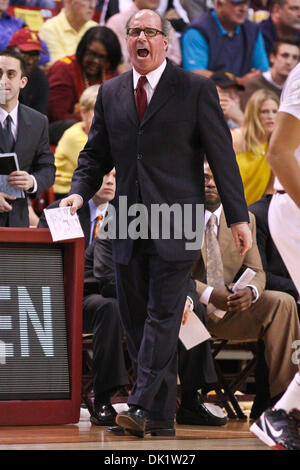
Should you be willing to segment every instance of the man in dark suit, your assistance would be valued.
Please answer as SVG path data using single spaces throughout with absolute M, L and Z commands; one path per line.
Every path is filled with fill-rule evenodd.
M 146 227 L 152 235 L 157 228 L 151 219 L 151 211 L 159 205 L 169 208 L 176 202 L 179 213 L 187 203 L 192 213 L 184 222 L 195 230 L 197 226 L 195 212 L 204 201 L 203 155 L 204 150 L 212 167 L 223 202 L 228 223 L 231 227 L 237 248 L 243 254 L 251 245 L 251 236 L 248 226 L 248 216 L 241 180 L 232 147 L 230 133 L 219 105 L 215 86 L 211 81 L 185 71 L 166 61 L 169 23 L 152 10 L 141 10 L 129 20 L 127 32 L 127 45 L 133 66 L 133 70 L 103 84 L 96 103 L 94 120 L 87 143 L 79 157 L 78 167 L 75 171 L 69 196 L 62 201 L 61 206 L 71 206 L 72 214 L 95 192 L 103 175 L 115 165 L 117 178 L 116 211 L 120 232 L 113 241 L 113 254 L 116 265 L 116 282 L 121 315 L 131 358 L 137 372 L 137 379 L 128 401 L 129 410 L 118 415 L 115 422 L 133 434 L 143 437 L 147 433 L 154 435 L 175 435 L 174 420 L 176 402 L 177 354 L 177 341 L 193 263 L 199 257 L 202 233 L 196 232 L 192 246 L 186 246 L 187 238 L 186 233 L 178 237 L 176 219 L 162 209 L 162 223 L 158 228 L 169 227 L 171 236 L 160 234 L 152 239 L 139 233 L 140 226 L 132 216 L 128 219 L 127 207 L 131 215 L 137 203 L 142 203 L 142 212 L 149 215 L 149 222 Z M 131 232 L 135 222 L 137 231 Z M 124 227 L 130 234 L 123 235 Z
M 4 192 L 0 192 L 0 226 L 21 227 L 29 227 L 27 196 L 36 197 L 50 187 L 54 182 L 55 173 L 54 158 L 49 146 L 48 133 L 48 122 L 46 117 L 40 113 L 19 103 L 18 99 L 20 91 L 26 86 L 25 65 L 22 56 L 12 51 L 2 51 L 0 55 L 0 80 L 1 88 L 0 111 L 0 153 L 16 152 L 19 164 L 19 171 L 13 171 L 7 176 L 6 181 L 17 190 L 22 190 L 26 196 L 17 198 Z

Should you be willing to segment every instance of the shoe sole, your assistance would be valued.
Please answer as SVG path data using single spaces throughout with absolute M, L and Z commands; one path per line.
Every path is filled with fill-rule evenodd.
M 156 429 L 147 430 L 146 429 L 145 434 L 151 434 L 151 436 L 159 436 L 174 437 L 176 434 L 176 432 L 174 428 L 164 428 L 162 429 L 158 428 Z
M 256 423 L 255 423 L 251 425 L 250 430 L 253 435 L 258 438 L 269 447 L 274 450 L 287 450 L 286 448 L 272 440 Z
M 118 414 L 116 418 L 116 423 L 132 434 L 138 437 L 144 437 L 145 431 L 145 429 L 141 428 L 136 422 L 136 421 L 129 416 L 126 415 L 126 416 Z
M 190 419 L 186 419 L 176 418 L 176 420 L 177 424 L 184 425 L 190 425 L 209 426 L 224 426 L 228 422 L 227 418 L 224 418 L 224 420 L 222 420 L 222 418 L 219 419 L 223 421 L 217 421 L 215 423 L 209 422 L 200 422 L 200 421 L 196 419 L 195 420 L 188 418 Z
M 107 423 L 102 423 L 98 420 L 96 418 L 90 417 L 90 421 L 93 425 L 100 426 L 113 426 L 115 425 L 115 421 L 111 421 L 110 423 L 106 422 Z

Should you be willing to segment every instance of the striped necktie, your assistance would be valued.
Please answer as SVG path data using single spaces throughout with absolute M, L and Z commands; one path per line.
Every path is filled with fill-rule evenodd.
M 12 133 L 11 127 L 12 119 L 10 115 L 8 114 L 4 122 L 5 126 L 4 124 L 3 133 L 5 138 L 6 144 L 5 148 L 6 152 L 11 152 L 13 149 L 15 144 L 15 140 Z
M 206 269 L 207 285 L 214 287 L 219 287 L 224 286 L 224 278 L 223 265 L 220 248 L 214 228 L 216 227 L 217 218 L 215 214 L 212 214 L 207 223 L 205 235 L 206 239 L 207 264 Z
M 103 215 L 100 215 L 96 217 L 95 222 L 93 233 L 93 239 L 97 237 L 98 234 L 101 227 L 101 222 L 103 219 Z
M 147 80 L 146 76 L 140 76 L 138 82 L 135 95 L 135 99 L 139 122 L 141 122 L 146 111 L 148 103 L 147 100 L 147 95 L 144 86 L 147 81 Z

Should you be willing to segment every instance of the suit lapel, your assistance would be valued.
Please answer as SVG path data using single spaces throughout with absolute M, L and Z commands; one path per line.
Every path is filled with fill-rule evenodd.
M 218 240 L 222 257 L 223 260 L 223 255 L 226 251 L 228 246 L 232 241 L 232 236 L 231 231 L 232 230 L 228 229 L 224 213 L 222 209 L 220 220 L 220 222 L 218 234 Z
M 6 142 L 5 137 L 3 131 L 2 125 L 0 123 L 0 153 L 6 153 L 5 150 L 6 146 Z
M 161 77 L 149 104 L 141 124 L 144 125 L 154 114 L 158 112 L 160 108 L 164 106 L 175 93 L 175 82 L 172 71 L 172 66 L 168 61 L 167 65 Z M 132 71 L 126 75 L 120 90 L 120 100 L 130 120 L 137 126 L 139 126 L 137 113 L 134 96 L 133 83 L 133 74 Z
M 173 66 L 167 61 L 167 65 L 160 79 L 149 104 L 141 124 L 142 125 L 146 124 L 147 121 L 164 106 L 175 93 L 175 82 Z
M 124 76 L 124 80 L 122 85 L 120 89 L 120 102 L 123 106 L 128 116 L 133 123 L 137 126 L 139 125 L 138 120 L 137 112 L 134 98 L 133 81 L 133 73 L 132 71 Z
M 31 129 L 31 125 L 30 121 L 22 104 L 19 104 L 18 113 L 18 128 L 16 142 L 14 150 L 18 157 L 23 153 L 24 148 L 27 148 L 28 144 L 30 147 Z M 20 165 L 20 160 L 19 163 Z

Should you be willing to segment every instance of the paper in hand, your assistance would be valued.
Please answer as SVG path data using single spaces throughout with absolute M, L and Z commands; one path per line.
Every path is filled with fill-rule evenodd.
M 184 345 L 187 350 L 188 350 L 201 343 L 205 341 L 211 337 L 210 334 L 204 325 L 194 312 L 190 312 L 188 316 L 187 320 L 185 324 L 181 326 L 179 334 L 179 338 Z
M 19 166 L 17 157 L 16 153 L 5 153 L 0 155 L 0 191 L 9 195 L 14 196 L 17 198 L 24 198 L 25 196 L 23 190 L 17 189 L 13 186 L 8 183 L 6 179 L 8 175 L 14 171 L 19 170 Z
M 79 220 L 77 213 L 72 216 L 70 212 L 71 208 L 69 207 L 61 207 L 63 208 L 45 209 L 44 211 L 45 215 L 51 234 L 53 241 L 65 240 L 70 239 L 76 238 L 80 238 L 85 237 L 81 226 Z

